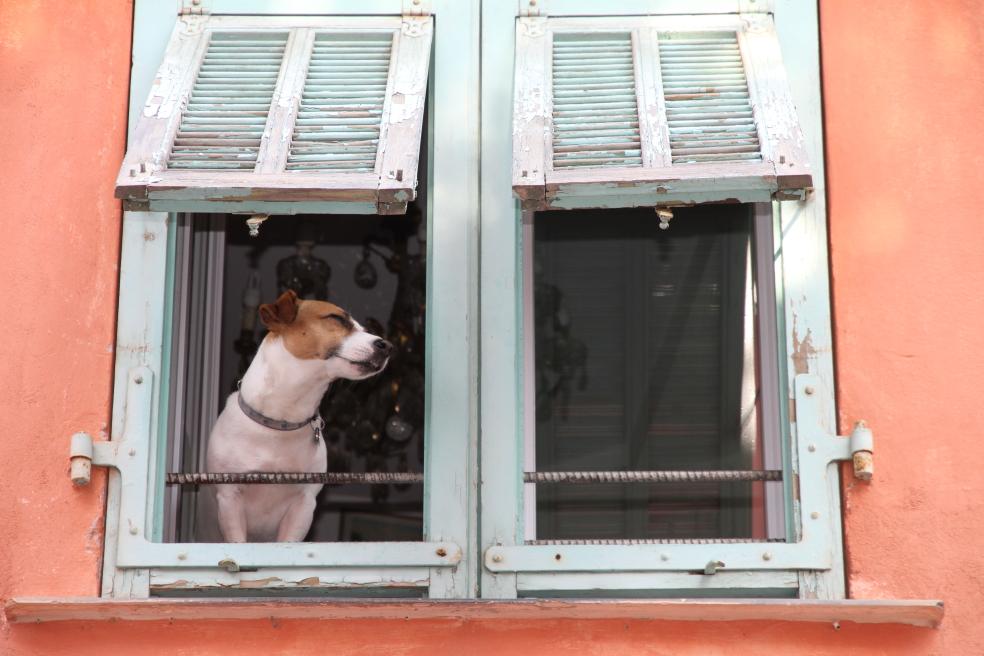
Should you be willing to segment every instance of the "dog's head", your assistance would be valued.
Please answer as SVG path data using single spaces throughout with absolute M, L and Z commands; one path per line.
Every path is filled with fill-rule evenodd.
M 300 300 L 293 291 L 288 290 L 281 295 L 275 303 L 260 305 L 259 310 L 260 319 L 271 333 L 283 339 L 285 348 L 298 359 L 323 361 L 331 378 L 363 379 L 380 372 L 386 365 L 392 350 L 392 344 L 378 336 L 369 333 L 344 310 L 329 302 L 310 300 Z

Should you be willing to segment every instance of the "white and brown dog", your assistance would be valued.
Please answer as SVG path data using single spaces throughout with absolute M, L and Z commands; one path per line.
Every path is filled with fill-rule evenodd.
M 326 448 L 321 436 L 318 406 L 331 383 L 337 379 L 361 380 L 383 371 L 393 347 L 389 342 L 364 330 L 347 312 L 329 302 L 299 299 L 292 290 L 281 295 L 275 303 L 259 306 L 259 317 L 269 330 L 241 382 L 239 391 L 230 395 L 210 434 L 206 468 L 208 472 L 327 472 Z M 310 528 L 321 484 L 221 484 L 206 492 L 200 512 L 199 541 L 217 540 L 216 525 L 225 542 L 302 541 Z M 214 513 L 209 512 L 210 501 L 215 503 Z

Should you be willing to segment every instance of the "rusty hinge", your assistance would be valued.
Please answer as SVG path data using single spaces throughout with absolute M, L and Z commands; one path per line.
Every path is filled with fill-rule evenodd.
M 546 0 L 518 0 L 518 15 L 522 17 L 529 17 L 546 16 Z
M 432 4 L 431 0 L 403 0 L 402 5 L 402 12 L 403 16 L 428 16 L 432 15 Z
M 205 15 L 210 13 L 210 10 L 208 6 L 210 0 L 179 0 L 179 15 Z

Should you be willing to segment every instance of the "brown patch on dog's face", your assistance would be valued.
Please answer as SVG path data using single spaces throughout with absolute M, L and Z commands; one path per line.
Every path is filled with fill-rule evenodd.
M 300 359 L 328 359 L 334 355 L 348 336 L 358 328 L 349 313 L 335 305 L 324 301 L 306 300 L 299 300 L 294 292 L 289 290 L 280 296 L 275 303 L 260 306 L 259 313 L 262 322 L 272 333 L 282 337 L 285 346 L 290 353 Z

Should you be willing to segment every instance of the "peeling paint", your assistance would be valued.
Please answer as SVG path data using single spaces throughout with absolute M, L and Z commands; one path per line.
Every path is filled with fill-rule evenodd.
M 809 373 L 809 359 L 817 357 L 818 352 L 814 347 L 812 339 L 812 330 L 808 328 L 805 336 L 800 340 L 797 327 L 797 318 L 794 313 L 793 317 L 792 340 L 792 349 L 791 358 L 794 368 L 795 374 L 805 374 Z

